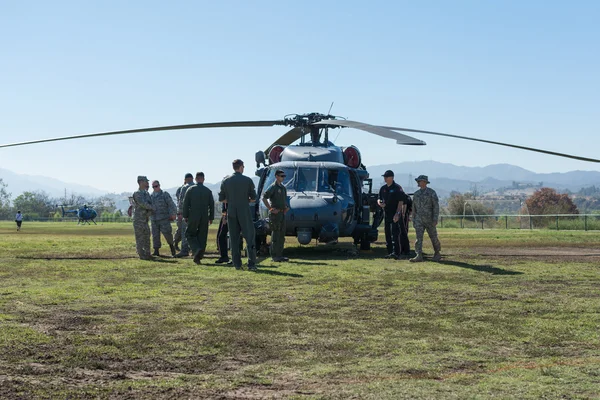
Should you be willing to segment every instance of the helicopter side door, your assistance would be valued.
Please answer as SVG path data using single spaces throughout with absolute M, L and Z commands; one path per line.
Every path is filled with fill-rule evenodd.
M 336 200 L 340 202 L 342 215 L 341 221 L 340 232 L 341 236 L 347 236 L 352 232 L 356 218 L 355 209 L 356 199 L 353 188 L 352 179 L 347 168 L 321 168 L 319 188 L 319 192 L 327 192 L 334 193 Z
M 253 214 L 253 220 L 256 221 L 260 218 L 260 208 L 262 193 L 265 188 L 265 184 L 270 172 L 270 168 L 262 168 L 257 171 L 256 175 L 259 176 L 259 181 L 257 191 L 257 200 L 253 206 L 254 207 Z
M 350 169 L 349 171 L 351 179 L 352 193 L 353 191 L 355 201 L 354 208 L 354 216 L 357 221 L 361 223 L 362 215 L 362 182 L 355 170 Z

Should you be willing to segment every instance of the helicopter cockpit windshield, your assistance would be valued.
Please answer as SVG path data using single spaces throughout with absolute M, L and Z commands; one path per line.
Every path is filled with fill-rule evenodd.
M 351 196 L 352 190 L 349 173 L 344 169 L 320 169 L 319 174 L 319 183 L 318 192 L 334 192 L 338 195 L 347 196 Z
M 351 197 L 353 192 L 349 173 L 346 169 L 324 168 L 322 167 L 316 168 L 312 166 L 309 167 L 300 166 L 296 167 L 285 167 L 279 168 L 285 173 L 286 177 L 282 183 L 288 190 L 288 192 L 321 192 L 336 193 L 337 195 Z M 263 187 L 268 188 L 275 180 L 275 170 L 270 169 Z
M 291 167 L 278 168 L 284 172 L 286 176 L 282 184 L 289 190 L 294 190 L 295 183 L 295 168 Z M 275 182 L 275 170 L 271 168 L 268 172 L 264 185 L 265 189 L 271 186 L 271 184 Z

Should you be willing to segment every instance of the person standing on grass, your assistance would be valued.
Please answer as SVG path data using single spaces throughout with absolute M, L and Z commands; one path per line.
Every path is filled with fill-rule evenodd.
M 229 263 L 228 248 L 228 236 L 227 213 L 227 203 L 223 202 L 221 205 L 221 211 L 222 213 L 219 227 L 217 235 L 217 247 L 220 254 L 219 259 L 214 263 L 219 264 L 224 264 Z
M 177 196 L 177 219 L 179 226 L 175 235 L 176 237 L 181 239 L 181 247 L 180 252 L 174 256 L 180 258 L 183 257 L 188 257 L 190 250 L 186 235 L 187 223 L 183 219 L 182 210 L 184 197 L 186 192 L 190 187 L 194 185 L 194 176 L 190 173 L 186 173 L 184 180 L 184 185 L 178 189 L 179 194 Z
M 256 259 L 255 230 L 250 209 L 250 204 L 255 202 L 257 196 L 254 183 L 251 178 L 243 175 L 244 169 L 244 164 L 242 160 L 236 159 L 232 164 L 235 173 L 223 180 L 219 195 L 219 201 L 228 203 L 227 221 L 231 244 L 232 259 L 234 267 L 239 270 L 242 270 L 241 251 L 241 235 L 245 238 L 247 246 L 248 262 L 248 270 L 257 272 Z
M 15 215 L 15 220 L 17 227 L 17 232 L 21 230 L 21 229 L 22 224 L 23 216 L 20 210 L 18 210 L 16 216 Z
M 153 256 L 160 256 L 159 250 L 161 247 L 161 233 L 163 234 L 170 248 L 171 254 L 174 258 L 176 254 L 173 238 L 171 222 L 176 219 L 176 206 L 169 193 L 161 189 L 160 182 L 157 180 L 153 180 L 152 185 L 153 191 L 151 195 L 151 198 L 154 211 L 151 217 L 151 226 L 154 251 Z
M 384 212 L 384 218 L 387 254 L 385 258 L 394 259 L 407 259 L 410 255 L 410 249 L 405 222 L 405 213 L 409 199 L 403 190 L 401 186 L 394 181 L 394 171 L 388 170 L 382 175 L 386 183 L 380 189 L 377 202 Z
M 415 179 L 419 187 L 413 196 L 413 224 L 416 234 L 416 241 L 415 246 L 416 256 L 409 261 L 414 262 L 420 262 L 424 261 L 422 254 L 422 250 L 424 235 L 426 229 L 431 240 L 435 252 L 432 260 L 437 262 L 441 260 L 441 245 L 438 236 L 436 227 L 438 222 L 439 214 L 439 202 L 438 197 L 435 191 L 426 185 L 430 183 L 426 175 L 421 175 Z
M 283 183 L 286 176 L 283 170 L 277 170 L 275 173 L 276 179 L 274 183 L 266 190 L 263 196 L 263 202 L 269 211 L 269 218 L 271 229 L 271 242 L 270 251 L 273 262 L 283 262 L 290 260 L 283 256 L 283 252 L 285 240 L 285 233 L 286 229 L 285 222 L 285 215 L 289 210 L 287 203 L 287 190 Z
M 193 260 L 195 264 L 200 264 L 206 249 L 209 227 L 212 223 L 214 219 L 214 199 L 211 190 L 204 186 L 205 176 L 203 172 L 196 173 L 196 185 L 190 187 L 185 193 L 182 208 L 182 216 L 187 225 L 185 236 L 194 256 Z
M 133 217 L 132 217 L 136 243 L 136 249 L 140 259 L 145 260 L 151 260 L 153 259 L 150 252 L 150 228 L 148 224 L 150 215 L 153 213 L 153 209 L 150 194 L 148 193 L 149 185 L 149 179 L 145 176 L 138 176 L 137 180 L 139 187 L 138 191 L 134 192 L 132 197 L 134 205 L 133 210 Z

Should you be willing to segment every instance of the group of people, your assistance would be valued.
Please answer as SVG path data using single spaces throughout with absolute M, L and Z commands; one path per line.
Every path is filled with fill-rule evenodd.
M 426 186 L 430 183 L 427 176 L 421 175 L 415 179 L 420 188 L 414 194 L 412 199 L 405 193 L 401 186 L 394 181 L 394 172 L 388 169 L 383 175 L 385 183 L 380 189 L 377 204 L 383 209 L 387 252 L 386 258 L 399 259 L 407 259 L 412 262 L 420 262 L 424 261 L 422 248 L 423 244 L 424 232 L 427 231 L 434 249 L 433 261 L 441 261 L 441 245 L 438 238 L 436 228 L 439 216 L 439 202 L 436 191 Z M 412 219 L 416 234 L 415 251 L 415 256 L 411 259 L 410 246 L 408 235 L 409 221 Z
M 195 264 L 200 264 L 206 250 L 209 226 L 214 222 L 215 206 L 212 191 L 204 186 L 205 174 L 199 171 L 195 177 L 190 173 L 185 174 L 184 183 L 176 192 L 176 205 L 169 193 L 162 190 L 157 179 L 152 182 L 152 194 L 148 193 L 150 180 L 145 176 L 138 176 L 139 189 L 131 197 L 137 253 L 141 259 L 149 260 L 156 256 L 160 256 L 161 234 L 166 238 L 172 257 L 188 257 L 191 251 Z M 433 261 L 441 261 L 441 248 L 436 229 L 439 213 L 439 202 L 436 191 L 426 186 L 430 183 L 427 176 L 421 175 L 415 179 L 419 187 L 411 199 L 394 180 L 394 171 L 388 170 L 383 175 L 386 184 L 380 188 L 377 204 L 383 209 L 387 252 L 386 258 L 408 259 L 412 262 L 424 261 L 422 252 L 424 232 L 428 233 L 434 248 Z M 244 175 L 244 162 L 236 158 L 232 164 L 235 173 L 223 179 L 218 197 L 222 205 L 222 215 L 217 236 L 217 244 L 220 254 L 216 264 L 230 263 L 237 269 L 242 269 L 241 248 L 245 239 L 249 270 L 257 270 L 256 257 L 255 228 L 249 204 L 255 203 L 257 196 L 253 180 Z M 271 230 L 271 243 L 270 248 L 272 260 L 277 262 L 288 261 L 283 255 L 285 239 L 285 215 L 289 210 L 286 187 L 282 184 L 286 176 L 284 170 L 277 170 L 275 182 L 264 191 L 262 202 L 269 211 L 269 222 Z M 415 256 L 411 258 L 408 228 L 411 218 L 416 232 Z M 177 221 L 177 230 L 173 236 L 171 221 Z M 231 261 L 228 256 L 228 236 L 232 255 Z M 154 253 L 150 248 L 150 232 Z M 147 225 L 150 220 L 151 228 Z
M 215 206 L 212 191 L 204 185 L 205 176 L 203 172 L 198 172 L 195 177 L 190 173 L 185 174 L 184 183 L 176 192 L 176 205 L 169 193 L 161 190 L 159 181 L 152 181 L 152 194 L 149 193 L 149 179 L 145 176 L 138 176 L 138 189 L 131 198 L 133 209 L 132 216 L 136 241 L 137 253 L 141 259 L 148 260 L 160 255 L 161 241 L 161 234 L 165 237 L 173 257 L 187 257 L 192 253 L 194 262 L 199 265 L 204 257 L 207 243 L 209 226 L 213 223 Z M 218 197 L 222 205 L 222 215 L 217 236 L 217 244 L 220 254 L 217 264 L 230 263 L 237 269 L 242 269 L 241 249 L 242 245 L 242 236 L 245 240 L 249 271 L 257 271 L 255 235 L 254 224 L 249 204 L 256 202 L 257 196 L 254 183 L 250 178 L 244 175 L 244 162 L 236 158 L 232 164 L 235 173 L 223 179 Z M 273 261 L 289 261 L 282 255 L 285 239 L 285 214 L 289 209 L 287 205 L 287 190 L 282 183 L 285 178 L 283 171 L 276 171 L 277 180 L 264 192 L 263 201 L 269 210 L 272 231 L 271 252 Z M 151 222 L 152 240 L 154 252 L 150 252 L 150 232 L 149 221 Z M 173 236 L 171 222 L 177 220 L 177 230 Z M 229 236 L 232 258 L 228 257 L 228 238 Z

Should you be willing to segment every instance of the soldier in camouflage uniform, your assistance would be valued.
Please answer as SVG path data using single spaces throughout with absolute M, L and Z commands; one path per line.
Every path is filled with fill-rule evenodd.
M 189 187 L 193 186 L 193 175 L 190 173 L 186 173 L 185 177 L 185 181 L 184 185 L 180 187 L 180 191 L 178 199 L 177 208 L 177 219 L 181 226 L 178 230 L 180 235 L 182 244 L 181 247 L 181 251 L 174 257 L 185 257 L 189 256 L 190 250 L 186 235 L 187 223 L 183 219 L 182 211 L 183 207 L 183 202 L 185 194 Z
M 235 173 L 222 181 L 219 197 L 219 201 L 228 203 L 227 223 L 229 227 L 233 265 L 237 269 L 241 269 L 241 242 L 240 232 L 246 240 L 248 259 L 248 269 L 252 271 L 257 271 L 256 261 L 255 230 L 249 204 L 256 201 L 256 194 L 254 182 L 250 178 L 243 175 L 244 169 L 244 165 L 242 160 L 237 159 L 232 162 Z
M 288 261 L 289 259 L 283 256 L 283 252 L 285 240 L 285 213 L 290 209 L 287 205 L 287 190 L 283 183 L 286 176 L 283 170 L 278 170 L 275 172 L 276 180 L 264 193 L 263 200 L 264 205 L 269 209 L 269 219 L 271 230 L 271 245 L 270 249 L 272 260 L 276 262 Z
M 438 197 L 435 191 L 426 185 L 429 184 L 428 177 L 424 175 L 421 175 L 415 179 L 420 189 L 415 192 L 413 196 L 413 223 L 417 237 L 415 245 L 416 256 L 409 261 L 414 262 L 421 262 L 424 260 L 422 254 L 422 249 L 424 234 L 425 229 L 431 240 L 435 252 L 432 260 L 437 262 L 441 260 L 441 245 L 438 238 L 436 226 L 438 222 L 439 214 L 439 202 Z
M 214 199 L 211 190 L 204 186 L 204 173 L 199 171 L 196 175 L 196 180 L 197 184 L 191 187 L 186 191 L 183 202 L 183 217 L 187 224 L 186 235 L 194 257 L 193 261 L 197 264 L 200 264 L 200 260 L 203 258 L 207 243 L 209 225 L 214 221 Z
M 150 251 L 150 229 L 148 225 L 149 218 L 153 211 L 150 195 L 148 194 L 149 182 L 146 176 L 138 176 L 137 180 L 139 185 L 139 190 L 133 193 L 132 199 L 134 204 L 132 217 L 136 242 L 136 248 L 140 259 L 147 260 L 151 260 L 152 258 Z
M 176 216 L 176 206 L 169 193 L 161 190 L 159 181 L 155 179 L 152 183 L 153 193 L 151 194 L 151 198 L 154 212 L 151 217 L 152 236 L 154 251 L 153 256 L 160 256 L 159 250 L 161 247 L 161 239 L 160 237 L 161 231 L 170 247 L 172 257 L 176 255 L 173 239 L 171 221 L 175 220 Z
M 178 218 L 176 218 L 176 230 L 174 236 L 174 244 L 176 251 L 180 251 L 180 249 L 178 245 L 182 240 L 181 229 L 182 231 L 182 222 L 183 221 Z M 176 192 L 176 204 L 179 204 L 181 192 L 183 186 L 179 186 Z M 186 184 L 185 179 L 183 185 L 185 185 Z

